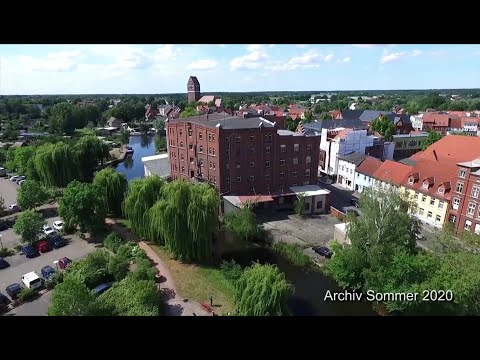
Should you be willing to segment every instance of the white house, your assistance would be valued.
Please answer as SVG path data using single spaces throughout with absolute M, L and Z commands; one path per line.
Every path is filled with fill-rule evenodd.
M 354 190 L 358 192 L 363 192 L 365 188 L 369 188 L 373 186 L 375 182 L 374 175 L 376 171 L 380 168 L 383 163 L 379 159 L 372 157 L 368 156 L 355 168 L 355 175 Z
M 355 173 L 356 168 L 364 161 L 367 156 L 362 154 L 358 152 L 353 152 L 339 157 L 338 168 L 338 174 L 337 181 L 340 185 L 346 189 L 353 191 L 355 188 L 355 182 L 356 178 Z
M 414 115 L 410 116 L 410 120 L 413 128 L 416 130 L 422 131 L 423 129 L 423 114 L 417 114 L 419 115 Z

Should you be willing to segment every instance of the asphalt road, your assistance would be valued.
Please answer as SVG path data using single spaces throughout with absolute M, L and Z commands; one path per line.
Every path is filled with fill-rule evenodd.
M 2 316 L 47 316 L 48 306 L 49 308 L 51 298 L 54 291 L 51 291 L 46 293 L 41 297 L 31 302 L 27 302 L 5 314 Z
M 36 271 L 40 277 L 40 271 L 42 267 L 49 265 L 55 268 L 53 262 L 62 258 L 67 257 L 73 260 L 76 260 L 84 257 L 95 249 L 95 245 L 87 243 L 86 241 L 74 236 L 67 236 L 66 239 L 69 240 L 69 244 L 59 249 L 55 249 L 49 252 L 41 254 L 35 258 L 28 259 L 24 256 L 19 254 L 6 258 L 10 265 L 8 268 L 0 270 L 0 290 L 4 295 L 6 287 L 13 283 L 17 283 L 21 284 L 21 277 L 28 272 Z
M 16 182 L 11 182 L 10 183 L 9 178 L 2 178 L 4 177 L 0 178 L 0 197 L 3 197 L 5 201 L 5 205 L 8 207 L 9 205 L 14 204 L 17 202 L 17 188 L 20 186 L 15 183 Z

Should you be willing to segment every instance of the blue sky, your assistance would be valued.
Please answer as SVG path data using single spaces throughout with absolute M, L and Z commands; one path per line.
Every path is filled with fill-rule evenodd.
M 222 91 L 328 90 L 466 88 L 480 87 L 480 45 L 247 45 L 216 45 L 0 45 L 0 94 L 51 94 L 162 93 L 185 92 L 189 75 L 197 75 L 203 93 Z

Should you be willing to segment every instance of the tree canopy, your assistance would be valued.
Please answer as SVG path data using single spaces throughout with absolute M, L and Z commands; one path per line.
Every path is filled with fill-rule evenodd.
M 48 310 L 48 316 L 92 316 L 98 314 L 97 306 L 95 296 L 90 291 L 85 284 L 73 278 L 66 279 L 61 283 L 56 286 L 52 296 L 51 303 Z
M 94 178 L 93 183 L 102 195 L 102 198 L 104 202 L 104 207 L 108 214 L 113 214 L 117 216 L 122 216 L 122 204 L 124 200 L 127 189 L 128 183 L 125 175 L 117 172 L 111 168 L 106 168 L 96 173 Z
M 27 179 L 19 188 L 17 192 L 17 203 L 21 209 L 33 209 L 48 202 L 50 198 L 50 192 L 40 182 L 33 180 L 29 180 Z
M 235 212 L 225 214 L 225 222 L 226 228 L 238 236 L 246 240 L 251 240 L 256 238 L 260 233 L 260 228 L 257 222 L 256 217 L 252 210 L 248 207 L 244 207 Z
M 424 142 L 422 148 L 422 150 L 426 150 L 429 146 L 433 144 L 442 138 L 442 135 L 434 131 L 429 131 L 427 139 Z
M 239 315 L 244 316 L 281 316 L 290 314 L 287 304 L 289 297 L 293 294 L 294 290 L 293 286 L 287 282 L 283 273 L 274 265 L 263 265 L 256 263 L 250 267 L 246 268 L 236 283 L 236 289 L 235 302 Z
M 34 243 L 38 238 L 41 232 L 44 221 L 41 215 L 32 210 L 25 210 L 20 213 L 17 218 L 13 227 L 14 232 L 22 237 L 22 241 L 30 243 Z
M 371 122 L 371 128 L 372 130 L 377 132 L 383 136 L 387 141 L 391 141 L 393 139 L 393 135 L 396 134 L 396 125 L 392 122 L 386 117 L 386 116 L 382 115 L 380 117 L 376 119 Z
M 34 161 L 35 169 L 39 179 L 46 186 L 64 187 L 73 180 L 78 177 L 78 169 L 76 162 L 75 154 L 72 147 L 62 142 L 55 143 L 46 143 L 38 147 L 35 154 Z
M 83 183 L 73 180 L 67 187 L 59 203 L 59 213 L 63 220 L 65 225 L 65 229 L 74 229 L 78 226 L 82 232 L 86 231 L 93 232 L 104 225 L 106 215 L 105 202 L 103 195 L 96 186 L 87 183 Z

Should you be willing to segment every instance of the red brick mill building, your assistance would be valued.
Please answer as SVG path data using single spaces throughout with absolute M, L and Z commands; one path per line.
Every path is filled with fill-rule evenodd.
M 307 195 L 305 213 L 323 213 L 328 207 L 328 190 L 320 189 L 317 185 L 317 172 L 319 160 L 320 136 L 303 134 L 280 129 L 276 123 L 261 117 L 244 118 L 223 113 L 215 113 L 188 118 L 168 120 L 167 139 L 171 176 L 172 180 L 187 179 L 209 183 L 216 188 L 225 201 L 224 206 L 240 206 L 250 201 L 261 204 L 266 208 L 292 208 L 298 193 Z

